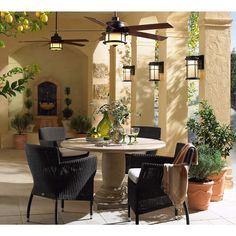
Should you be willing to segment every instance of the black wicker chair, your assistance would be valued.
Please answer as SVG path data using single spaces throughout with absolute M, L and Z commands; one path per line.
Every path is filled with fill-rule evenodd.
M 136 182 L 133 177 L 129 175 L 128 182 L 128 218 L 130 221 L 130 208 L 134 211 L 136 218 L 136 224 L 139 224 L 139 215 L 167 207 L 172 206 L 172 203 L 168 196 L 165 194 L 161 186 L 163 173 L 163 163 L 172 163 L 176 157 L 178 153 L 185 144 L 177 143 L 174 157 L 160 156 L 151 155 L 143 154 L 126 154 L 126 174 L 130 168 L 142 168 L 137 170 L 136 177 Z M 184 161 L 190 166 L 192 162 L 193 156 L 197 149 L 193 148 L 190 148 L 187 153 Z M 184 201 L 183 206 L 185 211 L 186 219 L 186 223 L 190 224 L 187 204 Z M 178 211 L 179 210 L 175 209 L 175 216 L 178 217 Z
M 60 145 L 61 142 L 66 139 L 66 136 L 64 127 L 43 127 L 45 128 L 40 128 L 38 132 L 40 145 L 43 146 L 54 147 L 58 147 L 61 154 L 61 161 L 73 160 L 73 158 L 78 158 L 85 157 L 89 155 L 89 152 L 80 151 L 67 149 L 66 148 L 62 148 Z
M 161 137 L 161 128 L 159 127 L 143 126 L 131 126 L 134 128 L 140 128 L 140 130 L 138 136 L 138 137 L 147 138 L 156 139 L 160 139 Z M 151 154 L 155 155 L 157 150 L 152 150 L 154 151 L 147 151 L 146 154 Z
M 54 199 L 55 201 L 55 224 L 58 224 L 57 216 L 58 200 L 81 200 L 90 202 L 90 216 L 92 219 L 92 213 L 94 186 L 94 177 L 96 173 L 96 156 L 90 156 L 65 162 L 60 162 L 60 155 L 57 147 L 46 147 L 38 145 L 28 144 L 25 147 L 27 159 L 31 172 L 33 179 L 33 187 L 30 196 L 27 208 L 27 221 L 29 221 L 30 216 L 30 212 L 32 200 L 34 195 L 47 198 Z

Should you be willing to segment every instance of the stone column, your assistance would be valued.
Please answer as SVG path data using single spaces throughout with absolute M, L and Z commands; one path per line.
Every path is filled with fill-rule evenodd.
M 109 50 L 110 54 L 110 69 L 109 90 L 109 103 L 110 103 L 115 100 L 116 100 L 116 47 L 112 46 L 111 45 Z
M 136 55 L 137 55 L 136 73 L 135 77 L 136 79 L 135 88 L 136 90 L 132 92 L 133 96 L 135 91 L 136 108 L 136 112 L 141 113 L 141 117 L 135 117 L 135 125 L 154 126 L 154 89 L 153 82 L 149 82 L 149 70 L 148 66 L 149 62 L 154 61 L 155 57 L 155 42 L 156 41 L 139 37 L 137 39 Z M 140 20 L 140 24 L 146 24 L 151 22 L 145 21 L 145 19 Z M 135 87 L 133 85 L 132 89 Z M 131 98 L 134 99 L 134 97 Z
M 187 27 L 188 13 L 170 13 L 167 19 L 163 19 L 163 22 L 167 20 L 173 25 L 174 29 L 167 29 L 165 32 L 159 31 L 160 34 L 168 36 L 167 40 L 160 42 L 160 61 L 164 61 L 164 74 L 161 81 L 159 83 L 159 127 L 161 127 L 161 139 L 166 142 L 166 148 L 157 152 L 163 154 L 173 156 L 175 148 L 177 142 L 187 142 L 187 131 L 186 127 L 187 117 L 187 87 L 185 63 L 185 58 L 187 54 Z
M 232 20 L 229 12 L 206 12 L 200 14 L 199 24 L 200 30 L 200 54 L 204 55 L 205 63 L 204 70 L 201 74 L 199 95 L 201 100 L 204 99 L 208 101 L 208 102 L 213 108 L 217 118 L 222 124 L 230 124 L 230 106 L 231 108 L 230 99 L 230 62 L 231 46 L 230 29 Z M 230 166 L 230 158 L 228 161 L 229 169 L 226 176 L 226 187 L 232 187 L 233 183 L 232 170 Z

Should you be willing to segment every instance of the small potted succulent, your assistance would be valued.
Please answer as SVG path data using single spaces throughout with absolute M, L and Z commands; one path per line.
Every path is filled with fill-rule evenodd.
M 11 120 L 11 124 L 12 128 L 14 128 L 17 132 L 18 133 L 14 135 L 15 139 L 15 148 L 18 149 L 24 149 L 24 147 L 27 141 L 27 136 L 26 132 L 27 128 L 31 122 L 30 117 L 24 114 L 16 114 L 14 118 Z
M 64 92 L 66 97 L 64 101 L 66 106 L 62 112 L 63 114 L 63 118 L 62 123 L 66 131 L 69 131 L 70 125 L 70 118 L 71 118 L 73 114 L 73 110 L 70 108 L 71 102 L 72 104 L 72 100 L 69 96 L 71 92 L 70 87 L 66 87 Z

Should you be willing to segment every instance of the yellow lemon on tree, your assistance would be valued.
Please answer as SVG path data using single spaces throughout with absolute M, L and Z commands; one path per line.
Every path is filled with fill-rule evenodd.
M 24 24 L 23 27 L 25 30 L 29 30 L 30 28 L 28 24 Z
M 37 12 L 35 13 L 36 17 L 40 18 L 41 14 L 41 12 Z
M 28 19 L 24 19 L 23 23 L 24 25 L 28 25 L 29 24 L 29 20 Z
M 13 16 L 11 14 L 7 14 L 5 17 L 5 21 L 8 23 L 12 23 L 13 21 Z
M 25 29 L 24 28 L 22 25 L 18 25 L 17 27 L 17 31 L 20 32 L 21 32 Z
M 40 16 L 40 20 L 44 23 L 46 23 L 48 20 L 48 16 L 44 13 Z
M 5 12 L 1 12 L 1 18 L 5 18 Z

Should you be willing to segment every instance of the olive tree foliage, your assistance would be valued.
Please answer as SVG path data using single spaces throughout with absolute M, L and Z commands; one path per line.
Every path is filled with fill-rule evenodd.
M 192 12 L 190 15 L 188 23 L 188 33 L 189 31 L 188 39 L 188 51 L 189 55 L 197 55 L 199 52 L 199 27 L 198 23 L 199 17 L 199 13 L 197 12 Z
M 33 13 L 33 12 L 29 13 L 25 12 L 0 12 L 0 49 L 6 47 L 5 41 L 7 37 L 15 37 L 19 34 L 22 34 L 28 32 L 37 31 L 41 30 L 43 26 L 47 25 L 48 19 L 48 12 L 37 12 Z M 25 88 L 29 80 L 34 79 L 37 74 L 38 74 L 40 70 L 38 65 L 32 64 L 34 65 L 30 65 L 23 67 L 15 67 L 11 69 L 7 72 L 0 76 L 0 97 L 14 97 L 17 93 L 21 93 Z M 14 80 L 15 75 L 22 75 L 20 79 Z
M 198 23 L 199 17 L 199 13 L 197 12 L 192 12 L 190 15 L 188 23 L 188 33 L 189 31 L 188 38 L 188 54 L 191 55 L 198 55 L 199 51 L 199 27 Z M 197 91 L 196 87 L 194 82 L 190 82 L 188 88 L 188 103 L 191 104 L 193 103 L 195 95 Z

